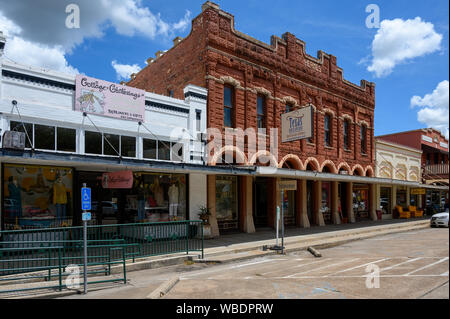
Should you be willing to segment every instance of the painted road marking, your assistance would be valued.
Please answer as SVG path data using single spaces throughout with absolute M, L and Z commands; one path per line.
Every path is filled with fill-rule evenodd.
M 298 273 L 291 275 L 283 277 L 284 278 L 289 278 L 296 277 L 296 275 L 299 275 L 309 273 L 313 271 L 315 271 L 327 268 L 334 266 L 340 265 L 354 261 L 358 260 L 360 258 L 353 258 L 355 259 L 347 260 L 342 262 L 336 263 L 329 265 L 324 266 L 317 268 L 311 269 L 305 272 L 299 273 Z
M 262 275 L 266 275 L 277 272 L 290 270 L 294 268 L 299 268 L 305 266 L 311 265 L 312 264 L 316 264 L 324 261 L 326 260 L 318 260 L 320 261 L 315 261 L 310 263 L 299 265 L 294 266 L 292 267 L 281 269 L 279 269 L 263 273 L 262 274 Z
M 435 265 L 443 262 L 449 259 L 449 257 L 444 257 L 446 258 L 443 258 L 438 261 L 428 265 L 424 266 L 413 271 L 403 275 L 404 276 L 409 276 L 409 275 L 424 269 L 431 267 Z
M 383 268 L 380 270 L 380 272 L 388 270 L 390 270 L 401 265 L 416 261 L 422 259 L 422 257 L 418 257 L 420 258 L 416 258 L 409 260 L 406 261 L 389 267 Z
M 340 273 L 345 272 L 359 268 L 372 264 L 378 263 L 383 261 L 391 259 L 392 258 L 384 258 L 382 259 L 381 259 L 371 262 L 361 265 L 353 267 L 346 269 L 330 274 L 323 276 L 324 277 L 334 276 L 336 274 Z
M 244 264 L 233 266 L 229 269 L 233 269 L 245 267 L 254 265 L 264 263 L 278 261 L 282 261 L 287 259 L 271 259 L 269 260 L 264 260 L 250 263 Z

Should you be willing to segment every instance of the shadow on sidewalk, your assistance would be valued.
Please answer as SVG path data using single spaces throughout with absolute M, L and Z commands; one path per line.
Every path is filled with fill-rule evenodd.
M 311 226 L 311 228 L 305 228 L 289 227 L 285 228 L 285 238 L 306 235 L 310 235 L 336 231 L 348 230 L 353 229 L 378 226 L 407 223 L 417 221 L 430 220 L 430 217 L 427 216 L 422 218 L 417 218 L 406 220 L 397 219 L 377 221 L 360 221 L 353 224 L 327 225 L 322 227 L 316 226 Z M 204 248 L 212 248 L 259 241 L 275 239 L 276 235 L 275 230 L 270 228 L 265 228 L 259 229 L 257 228 L 255 233 L 250 234 L 237 232 L 221 234 L 219 238 L 204 240 Z

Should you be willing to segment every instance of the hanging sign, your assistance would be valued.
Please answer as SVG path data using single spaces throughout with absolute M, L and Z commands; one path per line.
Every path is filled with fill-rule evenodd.
M 296 191 L 297 189 L 297 181 L 295 180 L 284 180 L 286 181 L 281 181 L 279 182 L 279 186 L 280 190 L 291 191 Z
M 131 171 L 120 171 L 118 172 L 104 173 L 102 176 L 102 187 L 105 189 L 131 189 L 133 185 L 133 172 Z
M 282 134 L 282 142 L 284 143 L 313 137 L 313 109 L 312 105 L 307 107 L 304 107 L 289 113 L 282 114 L 281 124 Z

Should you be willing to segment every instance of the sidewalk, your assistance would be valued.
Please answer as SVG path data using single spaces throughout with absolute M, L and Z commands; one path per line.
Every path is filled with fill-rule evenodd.
M 275 231 L 267 229 L 251 234 L 233 234 L 223 235 L 218 239 L 205 240 L 204 260 L 198 252 L 188 255 L 180 253 L 167 256 L 160 256 L 142 259 L 137 259 L 135 263 L 127 262 L 127 272 L 158 268 L 162 269 L 169 266 L 181 265 L 189 260 L 198 263 L 228 263 L 246 260 L 278 253 L 271 250 L 263 251 L 263 246 L 275 246 Z M 430 223 L 428 218 L 409 220 L 394 220 L 373 222 L 369 221 L 348 225 L 330 225 L 323 227 L 313 227 L 309 229 L 303 229 L 291 228 L 285 230 L 285 253 L 304 250 L 312 246 L 318 249 L 340 245 L 350 241 L 358 240 L 388 234 L 428 228 Z M 64 291 L 60 293 L 50 292 L 28 296 L 14 296 L 21 298 L 51 298 L 78 293 L 75 291 Z M 121 266 L 116 266 L 111 268 L 113 277 L 122 271 Z M 0 294 L 0 298 L 7 297 Z M 1 287 L 6 290 L 6 286 Z M 281 238 L 279 244 L 281 245 Z

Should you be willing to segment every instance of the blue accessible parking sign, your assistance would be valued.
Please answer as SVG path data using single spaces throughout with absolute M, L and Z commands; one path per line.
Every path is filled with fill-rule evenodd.
M 91 189 L 89 188 L 82 188 L 81 192 L 82 210 L 86 210 L 87 211 L 91 210 Z

